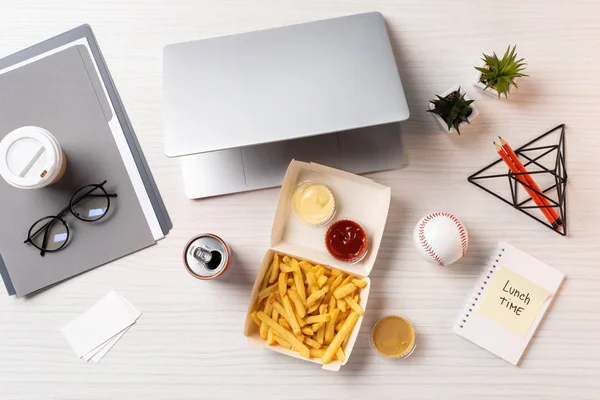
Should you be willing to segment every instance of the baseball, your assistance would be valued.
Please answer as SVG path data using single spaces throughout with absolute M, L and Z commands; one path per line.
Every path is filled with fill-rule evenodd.
M 455 262 L 465 255 L 468 245 L 468 235 L 466 229 L 459 219 L 450 213 L 442 212 L 436 212 L 427 215 L 418 222 L 414 230 L 413 238 L 415 246 L 423 257 L 428 260 L 441 266 L 446 266 Z

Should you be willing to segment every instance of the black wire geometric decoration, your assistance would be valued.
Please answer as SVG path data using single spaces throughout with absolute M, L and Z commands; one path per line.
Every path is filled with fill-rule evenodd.
M 468 177 L 469 182 L 480 188 L 563 236 L 567 235 L 566 189 L 567 177 L 565 154 L 565 124 L 561 124 L 522 146 L 514 150 L 527 169 L 527 172 L 515 173 L 508 169 L 501 158 L 497 160 Z M 540 209 L 543 208 L 552 208 L 559 214 L 562 225 L 553 224 L 547 221 Z M 546 206 L 539 206 L 534 203 L 530 195 L 520 186 L 524 186 L 547 200 L 550 204 Z M 538 184 L 542 190 L 540 191 L 517 179 L 518 175 L 530 175 Z M 496 186 L 492 189 L 488 183 L 494 182 Z

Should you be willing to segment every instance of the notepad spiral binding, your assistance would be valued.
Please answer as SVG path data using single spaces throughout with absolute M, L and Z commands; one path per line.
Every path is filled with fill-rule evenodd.
M 467 303 L 462 311 L 456 324 L 461 330 L 467 322 L 470 315 L 474 310 L 485 291 L 488 284 L 497 270 L 498 265 L 505 250 L 505 248 L 501 245 L 496 247 L 488 259 L 482 271 L 477 279 L 474 291 L 469 295 Z

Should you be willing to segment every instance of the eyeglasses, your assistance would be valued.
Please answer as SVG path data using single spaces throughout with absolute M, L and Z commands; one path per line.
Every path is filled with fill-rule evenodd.
M 27 239 L 23 243 L 29 243 L 40 250 L 40 256 L 44 256 L 48 252 L 56 252 L 63 249 L 69 241 L 70 233 L 68 225 L 62 218 L 65 213 L 69 212 L 78 219 L 85 222 L 94 222 L 103 218 L 107 215 L 110 208 L 110 199 L 118 196 L 114 193 L 108 194 L 104 187 L 106 180 L 99 184 L 93 184 L 84 186 L 75 192 L 68 205 L 55 215 L 43 217 L 35 222 L 29 230 Z

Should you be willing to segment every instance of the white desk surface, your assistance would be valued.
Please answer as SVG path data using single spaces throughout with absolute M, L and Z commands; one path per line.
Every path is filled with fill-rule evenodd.
M 0 399 L 41 398 L 72 399 L 118 398 L 215 399 L 598 399 L 600 391 L 600 268 L 598 261 L 600 176 L 599 95 L 600 7 L 596 1 L 480 1 L 254 0 L 176 0 L 46 1 L 5 1 L 0 12 L 0 55 L 6 55 L 85 22 L 92 25 L 174 223 L 173 232 L 157 246 L 82 275 L 27 300 L 0 296 Z M 387 19 L 412 115 L 403 126 L 408 163 L 405 169 L 370 175 L 376 180 L 392 187 L 392 206 L 379 258 L 371 275 L 373 287 L 365 320 L 349 364 L 338 373 L 323 372 L 315 365 L 247 347 L 242 331 L 251 285 L 268 242 L 278 190 L 274 189 L 199 201 L 185 199 L 178 162 L 162 155 L 161 52 L 165 44 L 375 10 L 380 10 Z M 569 275 L 561 292 L 519 368 L 514 367 L 452 333 L 450 328 L 489 250 L 503 238 L 553 265 Z M 490 141 L 500 133 L 517 146 L 561 123 L 566 123 L 570 237 L 559 236 L 469 184 L 465 178 L 495 157 Z M 60 327 L 115 288 L 145 314 L 98 366 L 77 359 L 60 332 Z M 468 256 L 447 271 L 432 267 L 420 259 L 412 245 L 412 227 L 424 213 L 442 209 L 459 215 L 470 231 Z M 482 51 L 503 51 L 509 43 L 518 43 L 518 53 L 527 58 L 530 77 L 508 101 L 497 101 L 480 94 L 469 86 Z M 179 262 L 183 245 L 194 234 L 211 231 L 226 239 L 234 249 L 234 264 L 223 279 L 213 282 L 194 281 Z M 418 348 L 410 359 L 398 363 L 381 359 L 369 348 L 368 329 L 378 315 L 397 313 L 412 319 L 418 332 Z M 460 138 L 443 135 L 426 111 L 428 99 L 456 83 L 464 85 L 477 102 L 481 115 Z

